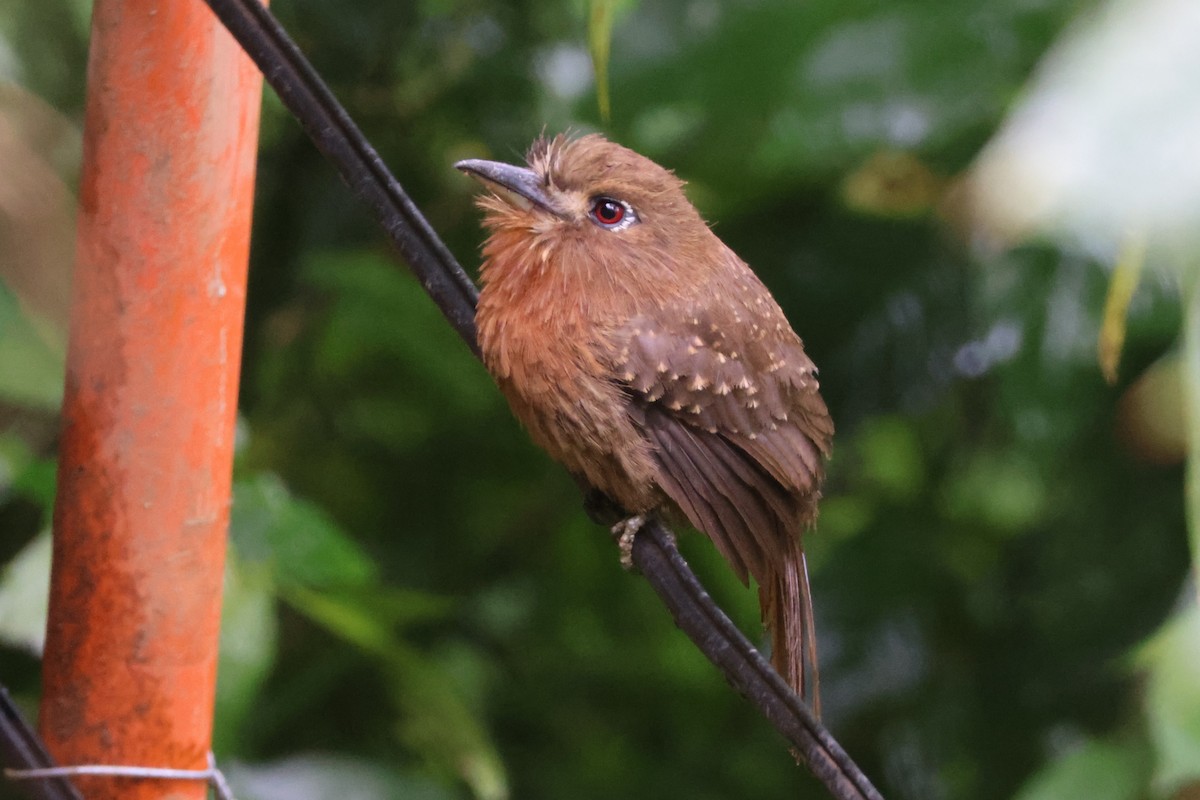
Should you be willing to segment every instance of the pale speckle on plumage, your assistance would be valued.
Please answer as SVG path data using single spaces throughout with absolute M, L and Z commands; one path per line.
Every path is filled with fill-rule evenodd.
M 730 394 L 731 388 L 729 384 L 725 382 L 722 382 L 715 386 L 713 390 L 715 394 L 723 396 Z
M 688 388 L 692 391 L 701 391 L 709 386 L 709 381 L 700 375 L 695 375 L 689 383 Z

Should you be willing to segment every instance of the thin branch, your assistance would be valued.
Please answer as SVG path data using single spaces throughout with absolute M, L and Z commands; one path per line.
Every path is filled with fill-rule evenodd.
M 40 739 L 10 698 L 7 690 L 0 684 L 0 761 L 5 769 L 22 770 L 51 768 L 56 766 Z M 34 800 L 84 800 L 67 778 L 57 777 L 32 781 L 13 781 L 13 785 Z
M 478 293 L 471 281 L 272 14 L 256 0 L 205 0 L 259 67 L 269 83 L 352 189 L 369 203 L 378 220 L 453 327 L 478 357 L 473 318 Z M 677 623 L 737 691 L 744 695 L 793 746 L 812 772 L 837 800 L 882 800 L 881 795 L 830 734 L 710 598 L 679 553 L 668 530 L 658 522 L 646 526 L 633 545 L 633 561 L 660 596 Z

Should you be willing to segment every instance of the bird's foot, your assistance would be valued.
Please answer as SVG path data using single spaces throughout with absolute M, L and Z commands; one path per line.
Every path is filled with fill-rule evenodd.
M 635 538 L 638 533 L 646 522 L 646 517 L 642 515 L 635 515 L 622 520 L 612 527 L 612 534 L 617 538 L 620 551 L 620 563 L 627 570 L 633 570 L 632 551 Z

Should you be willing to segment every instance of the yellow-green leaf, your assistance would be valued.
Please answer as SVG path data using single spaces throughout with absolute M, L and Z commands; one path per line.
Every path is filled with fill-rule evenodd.
M 591 0 L 588 31 L 589 49 L 594 69 L 599 110 L 602 120 L 607 121 L 611 118 L 611 109 L 608 78 L 608 66 L 613 26 L 615 18 L 616 0 Z
M 1102 373 L 1109 384 L 1115 384 L 1126 331 L 1126 320 L 1129 306 L 1139 281 L 1145 259 L 1145 235 L 1140 232 L 1131 232 L 1125 237 L 1110 281 L 1098 344 L 1098 358 Z

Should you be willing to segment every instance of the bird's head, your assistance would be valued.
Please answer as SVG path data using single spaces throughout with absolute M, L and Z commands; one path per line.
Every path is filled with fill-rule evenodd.
M 492 192 L 478 201 L 487 213 L 486 223 L 493 233 L 507 231 L 528 236 L 557 238 L 604 247 L 679 247 L 687 237 L 708 235 L 708 228 L 683 193 L 683 182 L 653 161 L 595 134 L 573 139 L 561 136 L 536 141 L 527 153 L 527 167 L 476 159 L 460 161 L 455 166 L 480 182 Z

